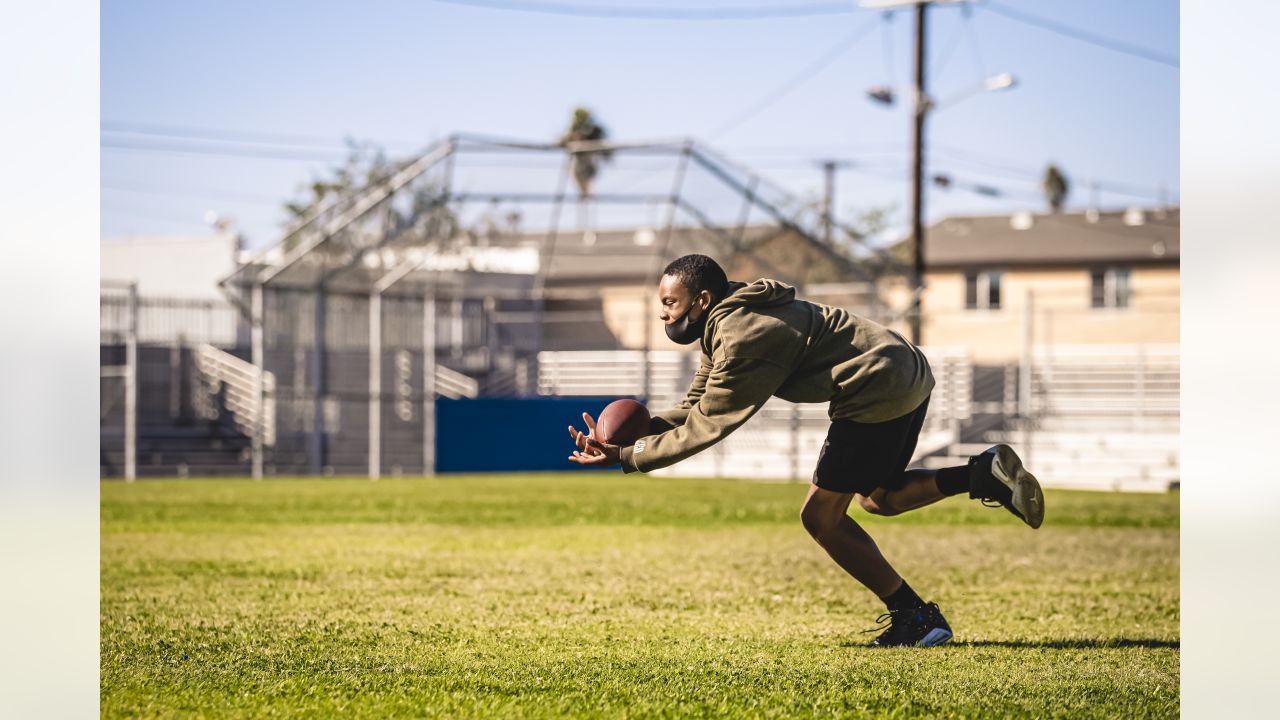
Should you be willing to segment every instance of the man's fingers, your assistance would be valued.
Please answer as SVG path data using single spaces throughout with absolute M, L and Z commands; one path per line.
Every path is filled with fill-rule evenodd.
M 590 455 L 580 452 L 575 452 L 568 459 L 576 463 L 584 465 L 597 465 L 602 463 L 605 459 L 603 455 Z
M 580 449 L 586 449 L 588 437 L 569 425 L 569 433 L 575 444 Z
M 584 412 L 582 415 L 584 421 L 588 429 L 589 434 L 593 435 L 596 427 L 596 423 L 593 417 L 588 413 Z

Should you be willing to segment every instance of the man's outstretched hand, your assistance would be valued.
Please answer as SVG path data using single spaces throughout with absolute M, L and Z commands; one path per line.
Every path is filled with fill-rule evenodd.
M 582 465 L 601 467 L 608 467 L 619 463 L 622 447 L 600 442 L 593 437 L 596 425 L 595 421 L 590 414 L 584 412 L 582 416 L 588 430 L 585 434 L 576 430 L 571 424 L 567 429 L 577 448 L 568 459 Z

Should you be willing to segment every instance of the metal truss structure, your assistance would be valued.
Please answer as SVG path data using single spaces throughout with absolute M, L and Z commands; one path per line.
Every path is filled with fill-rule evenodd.
M 420 405 L 423 473 L 433 473 L 434 405 L 442 370 L 436 363 L 439 306 L 481 302 L 489 312 L 500 298 L 514 303 L 532 320 L 521 342 L 535 352 L 544 348 L 544 315 L 550 302 L 584 297 L 613 281 L 654 287 L 664 262 L 677 252 L 702 252 L 720 257 L 752 253 L 755 246 L 770 239 L 802 244 L 864 283 L 875 279 L 823 240 L 821 210 L 804 208 L 784 191 L 690 139 L 641 143 L 580 142 L 564 145 L 455 134 L 357 190 L 329 197 L 287 228 L 278 244 L 263 250 L 219 283 L 248 321 L 252 360 L 260 379 L 269 368 L 288 381 L 278 366 L 288 363 L 287 348 L 309 368 L 310 389 L 299 391 L 295 420 L 306 440 L 310 471 L 317 474 L 328 467 L 325 426 L 331 415 L 325 402 L 336 395 L 328 386 L 331 335 L 341 331 L 327 314 L 332 298 L 355 298 L 367 311 L 368 382 L 368 467 L 371 478 L 381 474 L 385 303 L 390 298 L 420 307 L 421 324 L 408 331 L 421 351 Z M 808 269 L 784 271 L 753 255 L 759 266 L 778 278 L 802 284 Z M 264 475 L 263 427 L 253 433 L 253 475 Z M 255 391 L 261 405 L 264 392 L 261 381 Z

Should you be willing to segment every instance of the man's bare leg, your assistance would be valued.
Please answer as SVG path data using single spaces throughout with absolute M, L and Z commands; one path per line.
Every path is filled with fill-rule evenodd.
M 937 471 L 930 469 L 912 469 L 904 472 L 904 479 L 899 488 L 891 491 L 879 487 L 868 496 L 855 495 L 855 499 L 866 512 L 879 515 L 895 515 L 929 505 L 947 497 L 938 487 L 936 480 Z
M 901 487 L 891 491 L 879 488 L 869 496 L 833 492 L 811 485 L 802 513 L 802 522 L 813 537 L 842 569 L 882 598 L 890 595 L 902 586 L 902 578 L 883 556 L 875 542 L 846 512 L 854 498 L 868 513 L 880 515 L 895 515 L 934 503 L 946 497 L 938 488 L 935 479 L 936 471 L 928 469 L 907 470 Z
M 930 646 L 947 642 L 953 636 L 950 627 L 935 604 L 924 602 L 887 561 L 872 538 L 846 514 L 855 494 L 830 491 L 812 485 L 801 512 L 801 519 L 809 533 L 838 565 L 850 575 L 877 595 L 889 611 L 890 623 L 870 645 L 876 647 L 915 645 Z M 919 484 L 932 483 L 931 478 L 919 478 Z M 928 497 L 922 493 L 920 499 Z
M 854 497 L 854 493 L 836 493 L 812 485 L 801 512 L 802 522 L 809 533 L 837 564 L 854 578 L 880 597 L 886 597 L 902 586 L 902 578 L 883 556 L 873 539 L 847 515 L 847 510 Z

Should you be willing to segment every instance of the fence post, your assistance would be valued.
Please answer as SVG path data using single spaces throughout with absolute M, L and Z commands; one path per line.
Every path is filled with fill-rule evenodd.
M 423 346 L 423 475 L 429 477 L 435 475 L 436 459 L 436 327 L 436 301 L 434 285 L 428 284 L 424 293 Z
M 313 405 L 313 418 L 310 453 L 310 469 L 312 474 L 318 476 L 324 474 L 326 465 L 325 450 L 326 425 L 325 418 L 325 401 L 327 394 L 327 289 L 323 282 L 319 282 L 313 290 L 314 303 L 314 317 L 312 367 L 311 373 Z
M 263 330 L 264 320 L 264 308 L 263 287 L 261 283 L 255 283 L 252 290 L 251 311 L 251 359 L 257 371 L 254 378 L 254 418 L 251 450 L 252 454 L 252 477 L 256 480 L 261 480 L 263 476 L 263 445 L 265 428 L 264 423 L 265 402 L 264 395 L 264 381 L 265 367 Z
M 1023 432 L 1022 443 L 1024 450 L 1024 455 L 1029 463 L 1031 455 L 1033 403 L 1032 394 L 1033 390 L 1032 375 L 1033 370 L 1034 300 L 1034 291 L 1030 288 L 1026 288 L 1022 324 L 1022 357 L 1020 377 L 1019 403 Z
M 800 407 L 798 403 L 791 403 L 790 416 L 790 430 L 791 436 L 790 459 L 791 468 L 790 471 L 790 478 L 792 482 L 797 482 L 800 478 Z
M 643 334 L 642 352 L 644 360 L 643 364 L 642 393 L 646 403 L 651 402 L 652 390 L 652 372 L 650 360 L 651 347 L 652 343 L 649 322 L 645 315 L 645 311 L 650 307 L 650 293 L 646 288 L 641 295 L 640 324 Z
M 451 309 L 451 356 L 455 358 L 459 358 L 463 356 L 464 342 L 464 333 L 465 333 L 463 316 L 464 310 L 464 301 L 462 297 L 458 296 L 452 300 Z
M 368 444 L 368 475 L 371 480 L 379 480 L 381 464 L 381 390 L 382 386 L 381 371 L 381 357 L 382 331 L 381 293 L 376 289 L 369 294 L 369 421 Z
M 139 311 L 138 284 L 132 281 L 129 285 L 128 304 L 128 325 L 126 333 L 125 408 L 124 446 L 125 458 L 125 480 L 132 483 L 136 478 L 138 417 L 137 412 L 138 386 L 138 345 Z
M 1145 403 L 1146 395 L 1145 390 L 1147 365 L 1146 346 L 1139 343 L 1137 347 L 1137 362 L 1136 395 L 1135 411 L 1136 429 L 1140 430 L 1144 429 L 1146 413 Z
M 185 343 L 182 333 L 178 335 L 174 342 L 169 348 L 169 380 L 168 385 L 169 393 L 168 402 L 169 418 L 171 422 L 176 422 L 180 417 L 181 411 L 182 359 L 182 349 Z

